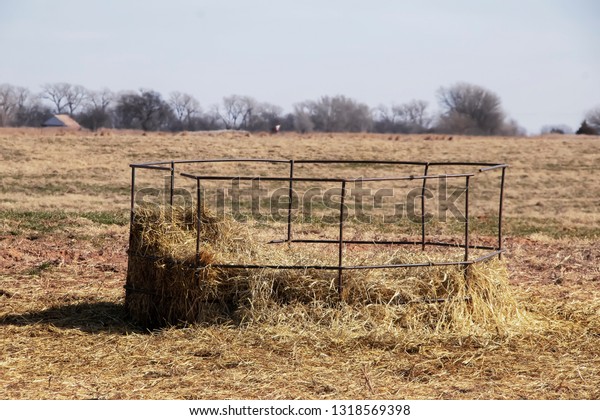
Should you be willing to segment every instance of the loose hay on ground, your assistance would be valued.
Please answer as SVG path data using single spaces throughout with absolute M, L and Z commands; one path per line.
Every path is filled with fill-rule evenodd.
M 350 329 L 349 324 L 358 324 L 360 329 L 389 334 L 401 329 L 474 334 L 506 334 L 528 321 L 520 310 L 508 286 L 506 268 L 497 259 L 469 266 L 466 277 L 463 266 L 436 266 L 386 269 L 348 270 L 344 272 L 344 292 L 341 299 L 336 289 L 337 271 L 306 269 L 258 269 L 218 267 L 217 264 L 321 265 L 335 265 L 331 245 L 300 246 L 284 244 L 267 244 L 249 225 L 203 213 L 201 217 L 201 253 L 196 257 L 196 235 L 197 223 L 195 211 L 176 207 L 137 208 L 131 229 L 126 304 L 129 314 L 140 324 L 151 327 L 188 323 L 272 324 L 310 322 L 330 328 L 338 324 Z M 347 250 L 344 264 L 361 264 L 367 260 L 385 264 L 392 264 L 459 259 L 456 249 L 424 252 L 389 246 L 371 246 Z

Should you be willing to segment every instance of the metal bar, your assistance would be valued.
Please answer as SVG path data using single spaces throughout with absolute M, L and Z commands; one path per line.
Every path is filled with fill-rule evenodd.
M 474 264 L 493 257 L 505 250 L 497 250 L 493 252 L 482 256 L 472 261 L 427 262 L 419 263 L 394 264 L 386 265 L 372 265 L 350 266 L 342 266 L 342 270 L 358 270 L 381 269 L 409 268 L 418 267 L 432 267 L 443 266 L 462 265 L 462 266 Z M 340 265 L 288 265 L 266 264 L 211 264 L 210 267 L 217 268 L 252 269 L 295 269 L 304 270 L 309 269 L 320 270 L 339 271 Z M 193 263 L 183 263 L 170 258 L 145 255 L 140 255 L 129 253 L 129 256 L 151 260 L 160 260 L 165 262 L 169 262 L 186 265 L 191 268 L 195 268 L 199 270 L 206 268 L 200 267 Z
M 343 270 L 342 266 L 343 260 L 343 245 L 344 247 L 343 238 L 344 216 L 344 206 L 346 190 L 346 181 L 344 180 L 341 185 L 340 213 L 339 224 L 339 233 L 338 256 L 338 263 L 339 267 L 338 274 L 338 292 L 341 300 L 343 289 Z
M 410 165 L 421 166 L 428 163 L 432 166 L 480 166 L 484 167 L 481 171 L 485 171 L 508 166 L 507 164 L 484 162 L 454 162 L 444 161 L 432 162 L 410 161 L 363 160 L 295 160 L 295 164 L 354 164 Z M 249 158 L 224 158 L 222 159 L 211 159 L 177 160 L 173 161 L 177 164 L 198 163 L 224 163 L 247 162 L 278 163 L 289 163 L 289 160 L 279 159 Z M 129 166 L 142 167 L 150 167 L 150 169 L 157 169 L 161 167 L 156 165 L 168 165 L 172 161 L 157 161 L 155 162 L 133 163 Z
M 367 181 L 371 182 L 378 181 L 393 181 L 404 180 L 408 181 L 426 179 L 455 178 L 470 177 L 476 175 L 472 173 L 463 173 L 461 174 L 453 174 L 431 175 L 426 176 L 418 175 L 414 175 L 398 177 L 363 178 L 334 178 L 306 177 L 294 178 L 292 180 L 297 182 L 301 181 L 308 182 L 348 182 Z M 247 180 L 276 181 L 289 181 L 293 178 L 288 177 L 272 177 L 227 175 L 229 176 L 199 175 L 195 175 L 187 173 L 181 173 L 180 175 L 186 178 L 208 180 L 234 180 L 232 179 Z
M 129 251 L 131 248 L 133 237 L 133 226 L 135 215 L 135 207 L 134 209 L 135 203 L 135 169 L 133 166 L 131 169 L 131 181 L 130 204 L 130 215 L 129 238 Z M 126 282 L 130 281 L 129 280 L 129 276 L 127 276 Z
M 346 270 L 376 269 L 406 268 L 421 267 L 451 266 L 452 265 L 462 265 L 464 266 L 472 263 L 469 261 L 453 261 L 451 262 L 431 262 L 403 264 L 379 265 L 353 266 L 344 266 L 343 268 Z
M 381 240 L 373 241 L 375 240 L 343 240 L 343 244 L 384 245 L 422 245 L 421 241 L 417 240 L 409 241 L 391 240 L 387 241 Z M 308 243 L 337 244 L 340 239 L 291 239 L 290 243 Z M 464 244 L 458 243 L 450 243 L 442 242 L 426 241 L 424 245 L 432 246 L 436 246 L 460 248 L 464 248 Z M 473 245 L 469 245 L 469 249 L 493 250 L 497 250 L 496 246 Z M 268 242 L 268 244 L 273 244 L 288 243 L 287 239 L 276 239 Z
M 181 160 L 177 160 L 173 161 L 177 164 L 198 163 L 224 163 L 247 162 L 252 162 L 275 163 L 289 163 L 289 160 L 277 159 L 249 158 L 223 158 L 221 159 L 207 159 Z M 156 162 L 133 163 L 129 165 L 138 167 L 142 166 L 167 165 L 171 163 L 171 161 L 154 161 Z
M 135 198 L 135 167 L 132 167 L 131 178 L 131 183 L 130 204 L 130 230 L 133 223 L 134 214 Z
M 470 261 L 453 261 L 451 262 L 435 262 L 413 263 L 402 264 L 380 265 L 342 266 L 341 267 L 344 270 L 357 270 L 380 269 L 406 268 L 419 267 L 451 266 L 452 265 L 469 265 L 473 263 Z M 242 268 L 259 269 L 263 268 L 284 269 L 304 269 L 327 270 L 339 270 L 340 266 L 320 266 L 316 265 L 312 266 L 294 266 L 272 265 L 246 264 L 214 264 L 210 267 L 223 268 Z M 495 253 L 490 256 L 486 256 L 486 258 L 496 255 Z
M 469 261 L 469 204 L 469 187 L 470 177 L 466 177 L 465 180 L 465 240 L 464 248 L 465 250 L 464 259 L 465 263 Z M 464 265 L 464 269 L 463 273 L 466 284 L 468 285 L 469 264 L 467 263 Z
M 180 164 L 199 163 L 224 163 L 247 162 L 270 163 L 289 163 L 289 159 L 277 159 L 255 158 L 223 158 L 219 159 L 211 159 L 189 160 L 178 160 L 174 162 Z
M 148 164 L 130 164 L 129 166 L 133 168 L 149 169 L 158 170 L 162 170 L 169 171 L 171 170 L 170 167 L 155 166 Z
M 479 162 L 454 162 L 446 161 L 432 162 L 410 161 L 370 160 L 296 160 L 296 164 L 355 164 L 372 164 L 379 165 L 377 164 L 390 165 L 409 165 L 422 166 L 427 164 L 439 166 L 483 166 L 482 171 L 486 171 L 509 165 L 499 163 Z
M 170 161 L 161 161 L 159 162 L 148 162 L 134 163 L 130 163 L 129 166 L 132 167 L 138 167 L 151 166 L 166 165 L 170 163 Z
M 339 270 L 339 265 L 329 266 L 314 265 L 298 266 L 292 266 L 268 264 L 264 265 L 256 264 L 211 264 L 211 267 L 220 268 L 237 268 L 260 269 L 303 269 L 326 270 Z
M 406 180 L 413 180 L 430 179 L 451 178 L 455 178 L 470 177 L 476 175 L 473 173 L 463 173 L 459 174 L 451 174 L 429 175 L 425 176 L 419 175 L 412 175 L 400 177 L 388 177 L 356 178 L 347 178 L 346 180 L 351 182 L 360 181 L 383 181 Z
M 506 167 L 503 167 L 502 170 L 501 179 L 500 192 L 499 205 L 498 228 L 498 249 L 502 249 L 502 227 L 503 205 L 503 195 L 504 191 L 505 177 Z M 499 254 L 499 259 L 502 259 L 502 254 Z
M 292 209 L 293 191 L 294 166 L 294 161 L 293 159 L 289 161 L 290 165 L 290 175 L 289 186 L 288 197 L 289 201 L 288 206 L 287 231 L 287 242 L 289 243 L 292 237 L 291 230 Z
M 430 165 L 441 166 L 477 166 L 490 167 L 504 165 L 502 164 L 497 163 L 481 162 L 461 162 L 439 161 L 437 162 L 430 162 Z
M 425 238 L 426 234 L 425 229 L 425 196 L 427 176 L 429 167 L 429 163 L 426 163 L 424 169 L 421 199 L 421 224 L 422 236 L 421 240 L 422 246 L 422 251 L 426 250 L 425 249 Z
M 170 176 L 170 206 L 173 206 L 174 190 L 174 184 L 175 174 L 174 169 L 175 171 L 175 166 L 174 161 L 171 161 L 171 165 L 170 167 L 171 171 Z
M 307 159 L 309 160 L 296 160 L 295 162 L 298 164 L 343 164 L 347 163 L 354 164 L 373 164 L 396 165 L 423 165 L 427 162 L 405 161 L 400 161 L 378 160 L 314 160 Z
M 469 200 L 469 185 L 470 177 L 466 177 L 465 180 L 465 242 L 464 246 L 465 252 L 464 260 L 468 262 L 469 256 Z
M 180 173 L 181 176 L 193 179 L 212 180 L 232 180 L 236 179 L 243 180 L 249 180 L 272 181 L 288 181 L 288 182 L 292 179 L 288 177 L 272 177 L 250 176 L 220 176 L 198 175 L 194 175 L 186 173 Z M 327 182 L 341 182 L 346 180 L 343 178 L 305 178 L 294 178 L 293 181 L 304 181 Z
M 201 224 L 201 198 L 200 181 L 201 180 L 197 179 L 197 224 L 196 247 L 196 267 L 200 267 L 200 246 Z
M 427 241 L 426 245 L 449 247 L 464 248 L 465 244 L 458 244 L 439 242 L 431 242 Z M 474 245 L 469 244 L 467 248 L 476 250 L 478 249 L 485 250 L 493 250 L 498 249 L 494 246 Z
M 506 251 L 503 249 L 498 249 L 491 253 L 487 254 L 484 255 L 471 261 L 472 264 L 477 263 L 493 257 L 497 255 L 499 256 Z

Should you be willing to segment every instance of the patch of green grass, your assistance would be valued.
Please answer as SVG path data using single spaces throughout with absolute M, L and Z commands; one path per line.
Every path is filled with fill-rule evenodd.
M 3 222 L 3 234 L 17 235 L 29 232 L 35 232 L 41 234 L 56 232 L 66 225 L 72 223 L 72 219 L 80 217 L 87 219 L 95 223 L 103 225 L 117 225 L 122 226 L 127 224 L 129 220 L 128 213 L 113 211 L 81 212 L 47 211 L 32 211 L 4 210 L 0 212 L 0 218 Z
M 90 194 L 126 194 L 130 191 L 130 187 L 126 185 L 98 184 L 90 184 L 77 181 L 66 181 L 60 177 L 57 181 L 52 181 L 51 175 L 38 182 L 26 184 L 22 183 L 17 184 L 11 183 L 0 185 L 0 193 L 26 193 L 36 195 L 58 195 L 76 192 Z M 15 177 L 12 180 L 20 181 L 23 176 Z M 33 176 L 28 179 L 33 179 Z
M 68 218 L 68 214 L 66 212 L 58 211 L 20 211 L 9 210 L 5 211 L 0 211 L 0 216 L 5 222 L 13 226 L 10 232 L 17 231 L 35 231 L 41 233 L 48 233 L 54 231 L 57 227 L 62 225 Z
M 106 225 L 116 225 L 123 226 L 129 223 L 129 213 L 122 212 L 106 211 L 98 211 L 96 212 L 88 212 L 80 213 L 79 216 L 83 217 L 95 223 Z
M 503 225 L 503 230 L 506 235 L 524 237 L 537 233 L 545 235 L 554 238 L 569 238 L 592 239 L 600 237 L 600 226 L 590 225 L 585 225 L 575 226 L 566 224 L 562 221 L 557 219 L 541 218 L 506 218 Z

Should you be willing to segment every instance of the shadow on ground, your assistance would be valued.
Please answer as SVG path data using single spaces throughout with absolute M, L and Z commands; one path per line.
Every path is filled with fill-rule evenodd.
M 0 317 L 0 326 L 10 325 L 19 326 L 27 326 L 39 324 L 45 324 L 64 329 L 76 329 L 88 333 L 112 333 L 116 334 L 143 333 L 149 331 L 135 325 L 129 320 L 123 305 L 112 302 L 94 302 L 92 303 L 83 303 L 55 306 L 39 311 L 28 312 L 20 314 L 13 314 Z

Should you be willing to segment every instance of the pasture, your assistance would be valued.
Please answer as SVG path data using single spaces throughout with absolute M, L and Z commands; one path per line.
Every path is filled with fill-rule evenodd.
M 227 132 L 215 133 L 68 132 L 33 129 L 0 129 L 0 353 L 0 399 L 600 399 L 600 201 L 600 136 L 552 136 L 528 138 L 472 137 L 434 135 L 310 134 L 282 133 L 275 135 Z M 524 322 L 484 333 L 474 328 L 444 330 L 405 328 L 344 309 L 326 312 L 316 322 L 301 305 L 291 306 L 274 318 L 241 324 L 219 322 L 147 331 L 129 320 L 123 308 L 129 229 L 129 199 L 132 162 L 222 157 L 374 159 L 429 161 L 483 161 L 507 163 L 504 222 L 506 255 L 503 259 L 511 292 Z M 482 223 L 480 235 L 494 237 Z

